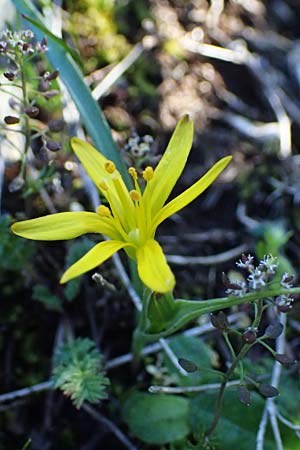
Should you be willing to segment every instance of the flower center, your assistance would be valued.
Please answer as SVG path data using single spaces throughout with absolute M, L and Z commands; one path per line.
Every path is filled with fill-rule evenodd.
M 135 245 L 138 246 L 140 243 L 140 232 L 139 228 L 135 228 L 137 229 L 132 229 L 128 234 L 129 241 Z

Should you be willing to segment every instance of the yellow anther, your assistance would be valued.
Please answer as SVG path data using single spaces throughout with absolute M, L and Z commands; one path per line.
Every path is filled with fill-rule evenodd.
M 97 214 L 98 214 L 102 217 L 109 217 L 111 216 L 111 212 L 109 208 L 108 207 L 104 205 L 99 205 L 101 206 L 98 206 L 96 210 Z
M 109 188 L 107 184 L 104 180 L 103 180 L 99 182 L 99 186 L 102 191 L 107 191 Z
M 137 180 L 138 177 L 136 169 L 134 167 L 130 167 L 128 170 L 128 172 L 134 180 Z
M 131 190 L 129 193 L 132 200 L 137 201 L 138 201 L 142 198 L 141 197 L 140 193 L 136 190 Z
M 112 174 L 116 169 L 115 165 L 112 161 L 108 160 L 104 165 L 105 170 L 109 173 Z
M 144 180 L 148 182 L 149 181 L 153 178 L 154 172 L 152 167 L 151 166 L 147 166 L 144 170 L 143 172 L 143 176 Z

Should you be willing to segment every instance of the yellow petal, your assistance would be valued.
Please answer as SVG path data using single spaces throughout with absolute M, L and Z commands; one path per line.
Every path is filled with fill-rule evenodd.
M 144 201 L 151 205 L 152 218 L 156 214 L 163 205 L 169 196 L 175 184 L 182 172 L 186 163 L 192 145 L 193 137 L 193 123 L 189 116 L 185 115 L 179 121 L 169 143 L 167 148 L 154 172 L 153 177 L 147 184 L 144 194 Z
M 102 233 L 110 237 L 119 236 L 114 227 L 109 223 L 109 219 L 100 217 L 98 214 L 90 212 L 64 212 L 45 216 L 34 219 L 18 222 L 12 225 L 12 230 L 15 234 L 28 239 L 39 240 L 45 240 L 49 241 L 56 240 L 65 240 L 72 239 L 86 233 Z
M 76 137 L 73 137 L 70 142 L 71 146 L 75 153 L 78 158 L 84 167 L 90 177 L 98 187 L 100 182 L 104 179 L 109 178 L 104 166 L 108 160 L 90 144 Z
M 205 190 L 209 187 L 218 176 L 226 167 L 232 158 L 233 157 L 229 156 L 218 161 L 208 172 L 189 188 L 182 193 L 167 204 L 159 211 L 153 222 L 153 233 L 158 225 L 167 218 L 182 209 L 196 198 Z
M 154 240 L 148 240 L 144 246 L 137 249 L 136 255 L 137 257 L 137 267 L 139 276 L 145 285 L 155 292 L 164 293 L 173 290 L 175 283 L 175 278 L 168 264 L 167 264 L 165 256 L 158 242 Z
M 124 242 L 112 240 L 113 241 L 107 241 L 101 242 L 94 247 L 74 264 L 68 268 L 61 278 L 60 283 L 65 283 L 70 280 L 96 267 L 101 264 L 108 259 L 115 253 L 119 250 L 127 246 L 130 246 L 130 244 Z
M 106 197 L 110 204 L 114 214 L 119 218 L 123 226 L 129 228 L 134 225 L 132 220 L 128 220 L 133 216 L 134 211 L 134 207 L 125 184 L 119 172 L 115 170 L 111 173 L 106 169 L 112 162 L 106 159 L 103 155 L 87 142 L 83 141 L 77 137 L 73 137 L 70 142 L 73 150 L 90 177 L 98 188 L 104 185 L 106 188 L 101 190 L 104 196 Z

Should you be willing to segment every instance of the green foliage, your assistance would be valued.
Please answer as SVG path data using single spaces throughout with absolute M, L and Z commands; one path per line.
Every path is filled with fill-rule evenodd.
M 28 263 L 34 254 L 36 247 L 34 242 L 30 242 L 23 239 L 13 234 L 10 228 L 12 221 L 10 216 L 0 216 L 0 271 L 4 271 L 6 270 L 10 271 L 19 272 L 26 267 L 28 268 Z
M 255 393 L 252 397 L 252 401 L 250 406 L 243 405 L 239 402 L 235 391 L 231 390 L 226 390 L 224 405 L 221 418 L 215 431 L 213 438 L 216 450 L 231 450 L 236 447 L 240 450 L 248 450 L 255 447 L 257 432 L 265 404 L 264 400 Z M 201 437 L 213 420 L 215 407 L 216 393 L 204 393 L 198 395 L 191 400 L 190 415 L 190 421 L 192 430 L 195 436 Z M 299 443 L 297 447 L 297 439 L 294 432 L 283 427 L 282 434 L 285 450 L 294 450 L 299 449 Z M 275 445 L 271 429 L 266 430 L 264 450 L 273 450 Z
M 193 373 L 191 373 L 187 376 L 181 376 L 178 374 L 178 370 L 170 360 L 165 356 L 165 361 L 170 373 L 174 375 L 177 374 L 178 378 L 178 384 L 181 386 L 198 385 L 213 382 L 220 382 L 220 376 L 211 372 L 216 362 L 216 354 L 210 347 L 196 337 L 191 337 L 182 335 L 178 335 L 170 338 L 169 344 L 175 355 L 179 358 L 183 358 L 190 361 L 196 365 L 199 369 Z
M 60 312 L 63 310 L 60 298 L 52 294 L 51 293 L 47 287 L 43 285 L 35 285 L 33 289 L 33 297 L 32 295 L 33 300 L 36 300 L 40 302 L 48 309 L 54 311 Z
M 183 438 L 189 433 L 188 420 L 188 400 L 178 396 L 151 395 L 147 393 L 135 392 L 127 398 L 123 408 L 123 416 L 130 429 L 131 433 L 138 437 L 143 441 L 150 444 L 163 444 L 173 442 Z
M 70 9 L 72 13 L 68 15 L 67 19 L 64 24 L 65 28 L 72 36 L 83 57 L 86 71 L 89 72 L 93 71 L 100 66 L 117 62 L 124 57 L 129 52 L 130 48 L 124 35 L 119 34 L 115 20 L 115 1 L 109 1 L 81 0 L 76 2 L 70 2 Z
M 104 376 L 102 364 L 102 356 L 96 348 L 94 342 L 87 338 L 78 338 L 73 341 L 64 344 L 59 350 L 55 357 L 55 366 L 53 372 L 52 378 L 54 382 L 54 387 L 59 388 L 63 391 L 65 395 L 69 396 L 78 409 L 80 408 L 83 402 L 87 401 L 93 403 L 97 403 L 102 399 L 107 397 L 106 387 L 109 383 L 109 379 Z
M 85 237 L 80 240 L 74 241 L 69 248 L 66 258 L 66 266 L 69 267 L 78 260 L 93 247 L 94 244 L 93 241 L 86 237 Z M 72 280 L 68 283 L 64 289 L 64 293 L 67 300 L 72 301 L 79 293 L 83 277 L 81 276 Z

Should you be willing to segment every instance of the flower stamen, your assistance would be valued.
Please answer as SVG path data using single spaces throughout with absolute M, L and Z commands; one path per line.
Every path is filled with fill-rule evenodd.
M 109 188 L 107 184 L 103 179 L 102 181 L 100 181 L 98 185 L 99 185 L 100 189 L 103 191 L 108 191 Z
M 108 160 L 109 161 L 105 162 L 104 167 L 106 171 L 110 174 L 114 173 L 116 169 L 116 167 L 114 163 L 112 161 Z
M 143 171 L 143 173 L 142 174 L 145 181 L 148 182 L 153 178 L 154 172 L 153 168 L 151 166 L 147 166 Z
M 136 202 L 141 200 L 141 195 L 138 191 L 134 189 L 135 190 L 132 190 L 129 192 L 130 196 L 133 201 L 137 201 Z
M 98 214 L 102 217 L 111 217 L 111 213 L 110 209 L 106 206 L 105 205 L 101 205 L 99 206 L 98 206 L 96 210 L 97 214 Z
M 130 167 L 128 170 L 128 172 L 131 176 L 133 180 L 137 180 L 138 177 L 136 169 L 134 167 Z

